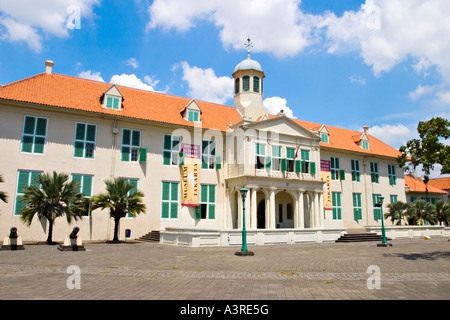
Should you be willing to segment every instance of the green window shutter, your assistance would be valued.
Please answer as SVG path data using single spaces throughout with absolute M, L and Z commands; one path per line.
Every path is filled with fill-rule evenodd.
M 78 191 L 76 192 L 81 192 L 82 178 L 82 176 L 77 174 L 73 174 L 72 176 L 72 180 L 78 183 L 79 185 L 79 186 L 76 190 Z
M 46 135 L 47 119 L 39 118 L 37 120 L 36 131 L 36 135 L 44 136 Z
M 339 174 L 340 176 L 340 180 L 345 180 L 345 170 L 340 170 Z
M 83 192 L 82 190 L 83 196 L 87 197 L 91 197 L 92 193 L 92 176 L 84 176 L 83 181 Z
M 216 168 L 217 170 L 222 168 L 222 157 L 218 156 L 216 156 L 216 161 L 215 165 L 216 163 Z
M 163 218 L 169 218 L 169 202 L 164 202 L 162 203 L 161 216 Z
M 107 97 L 106 106 L 106 108 L 112 108 L 113 102 L 113 98 L 111 97 Z
M 287 159 L 294 159 L 295 155 L 295 149 L 293 148 L 287 148 Z
M 310 174 L 316 174 L 316 163 L 314 162 L 310 162 Z
M 75 144 L 74 156 L 77 157 L 83 157 L 84 155 L 84 144 L 85 143 L 76 141 Z
M 301 171 L 302 173 L 306 173 L 307 169 L 306 171 L 306 162 L 305 160 L 301 160 Z
M 208 185 L 201 185 L 201 194 L 200 201 L 203 202 L 207 202 L 208 200 Z
M 96 131 L 96 126 L 94 125 L 88 125 L 87 128 L 86 136 L 86 140 L 91 141 L 91 142 L 95 141 Z
M 215 203 L 215 185 L 210 185 L 209 188 L 209 202 L 211 203 Z
M 36 137 L 35 140 L 34 153 L 37 153 L 42 154 L 44 152 L 45 138 L 40 137 Z
M 208 207 L 208 218 L 211 219 L 215 219 L 215 205 L 213 204 L 209 204 Z
M 163 148 L 166 150 L 171 150 L 171 135 L 164 135 L 164 144 Z
M 142 163 L 146 163 L 147 161 L 147 148 L 140 148 L 139 153 L 139 162 Z
M 166 165 L 171 165 L 171 152 L 169 151 L 164 151 L 163 154 L 163 164 Z
M 300 160 L 296 160 L 295 163 L 295 171 L 296 173 L 300 173 L 301 171 L 301 162 Z
M 128 147 L 122 147 L 122 155 L 121 160 L 124 161 L 130 161 L 130 148 Z
M 25 119 L 24 130 L 24 134 L 34 134 L 35 132 L 35 124 L 36 118 L 34 117 L 26 116 Z
M 171 201 L 178 201 L 178 183 L 172 182 L 171 185 Z
M 24 134 L 22 141 L 22 147 L 21 151 L 23 152 L 27 152 L 31 153 L 33 150 L 33 137 L 31 136 L 25 136 Z
M 287 172 L 287 159 L 281 159 L 281 171 L 285 172 L 286 170 Z
M 141 132 L 137 130 L 133 130 L 132 133 L 132 145 L 136 147 L 139 147 L 140 145 L 140 134 Z
M 271 167 L 271 157 L 266 157 L 265 160 L 265 167 L 268 169 L 272 168 Z
M 113 98 L 113 109 L 119 109 L 119 100 L 121 99 L 117 98 Z
M 75 137 L 78 140 L 84 140 L 85 138 L 85 124 L 79 123 L 77 123 Z
M 170 200 L 170 182 L 163 182 L 162 185 L 162 200 L 166 200 L 166 201 Z
M 195 219 L 201 219 L 201 205 L 199 205 L 195 207 Z
M 184 154 L 184 152 L 179 152 L 179 166 L 183 166 L 185 161 Z
M 39 172 L 33 171 L 35 172 L 31 172 L 31 173 L 30 185 L 34 185 L 35 186 L 40 187 L 40 184 L 36 181 L 39 176 L 41 175 L 41 172 Z
M 28 184 L 30 172 L 26 171 L 19 171 L 18 184 L 17 192 L 19 193 L 23 193 L 24 188 L 28 186 Z
M 176 202 L 171 202 L 170 205 L 170 218 L 177 218 L 178 207 L 178 203 Z
M 127 129 L 123 129 L 122 144 L 126 145 L 130 145 L 131 139 L 131 130 Z

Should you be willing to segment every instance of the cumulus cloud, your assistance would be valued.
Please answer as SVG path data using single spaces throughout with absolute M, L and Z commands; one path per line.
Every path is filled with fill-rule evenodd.
M 137 69 L 139 66 L 139 64 L 136 58 L 133 57 L 129 59 L 125 62 L 126 64 L 126 65 L 130 66 L 135 69 Z
M 100 72 L 94 72 L 90 70 L 86 70 L 88 71 L 83 71 L 79 73 L 78 72 L 78 77 L 86 79 L 93 80 L 101 82 L 105 82 L 102 77 Z
M 397 124 L 393 125 L 385 124 L 380 125 L 376 125 L 370 128 L 368 133 L 373 136 L 397 149 L 407 141 L 413 138 L 414 130 L 410 129 L 410 128 L 403 124 Z
M 155 91 L 153 87 L 148 84 L 145 83 L 134 74 L 123 74 L 121 75 L 114 75 L 111 79 L 110 83 L 129 87 L 150 91 Z
M 44 36 L 69 37 L 68 21 L 72 13 L 68 8 L 75 8 L 80 15 L 80 19 L 93 17 L 93 7 L 99 4 L 99 0 L 60 0 L 56 1 L 50 0 L 0 0 L 0 12 L 2 16 L 0 19 L 0 31 L 4 31 L 0 39 L 15 42 L 24 42 L 33 50 L 37 52 L 41 51 Z
M 293 111 L 287 105 L 287 100 L 283 98 L 279 97 L 272 97 L 264 99 L 263 104 L 268 113 L 276 115 L 277 114 L 281 111 L 291 118 L 295 118 L 293 114 Z
M 426 95 L 432 94 L 435 90 L 434 86 L 426 85 L 424 86 L 420 85 L 413 91 L 409 92 L 410 99 L 414 101 L 417 100 L 423 96 Z
M 176 68 L 181 67 L 183 71 L 183 80 L 187 82 L 188 86 L 188 95 L 193 98 L 216 103 L 223 104 L 231 97 L 233 97 L 233 86 L 234 82 L 232 78 L 225 76 L 217 76 L 212 68 L 203 69 L 195 66 L 191 67 L 187 62 L 182 62 L 175 67 Z

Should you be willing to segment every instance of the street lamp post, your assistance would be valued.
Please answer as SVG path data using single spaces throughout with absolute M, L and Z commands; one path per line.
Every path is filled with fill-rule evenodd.
M 382 229 L 382 242 L 378 244 L 377 245 L 377 246 L 382 247 L 392 246 L 392 244 L 388 243 L 387 244 L 385 229 L 384 223 L 384 219 L 382 207 L 384 199 L 384 197 L 380 196 L 379 198 L 378 196 L 378 201 L 375 205 L 375 206 L 380 208 L 381 213 Z
M 245 199 L 248 191 L 244 186 L 241 190 L 240 188 L 240 193 L 242 198 L 243 214 L 243 218 L 242 237 L 242 246 L 241 251 L 236 252 L 235 255 L 243 256 L 250 255 L 254 255 L 254 253 L 250 251 L 248 251 L 247 246 L 246 228 L 245 217 Z

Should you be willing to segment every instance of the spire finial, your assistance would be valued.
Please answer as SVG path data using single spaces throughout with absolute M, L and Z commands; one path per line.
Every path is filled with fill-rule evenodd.
M 247 43 L 243 45 L 247 48 L 248 54 L 248 59 L 250 59 L 250 48 L 254 47 L 253 46 L 251 42 L 251 40 L 250 38 L 247 39 Z

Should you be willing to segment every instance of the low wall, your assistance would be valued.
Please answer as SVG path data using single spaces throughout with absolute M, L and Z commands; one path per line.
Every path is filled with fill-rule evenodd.
M 286 244 L 311 243 L 334 242 L 346 231 L 343 228 L 339 229 L 286 229 L 264 230 L 247 230 L 247 245 L 252 246 Z M 187 246 L 197 247 L 208 246 L 242 246 L 242 230 L 227 230 L 223 231 L 213 230 L 178 229 L 172 228 L 160 232 L 160 243 L 165 244 Z
M 436 236 L 450 237 L 450 227 L 439 226 L 429 225 L 427 226 L 391 226 L 385 227 L 386 236 L 392 239 L 403 238 L 409 238 L 429 236 L 429 237 Z M 378 234 L 382 233 L 381 227 L 367 227 L 365 228 L 367 232 L 374 232 Z

